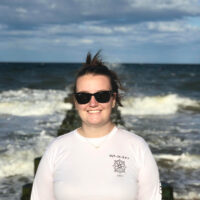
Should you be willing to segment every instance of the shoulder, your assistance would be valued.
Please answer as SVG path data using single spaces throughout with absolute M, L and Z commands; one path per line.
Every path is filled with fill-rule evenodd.
M 71 146 L 72 142 L 74 139 L 75 131 L 77 130 L 74 130 L 70 132 L 57 137 L 51 141 L 47 148 L 47 150 L 48 150 L 52 151 L 50 150 L 60 149 L 68 147 L 69 148 Z
M 68 155 L 71 151 L 72 146 L 74 138 L 74 134 L 76 130 L 73 131 L 68 133 L 67 133 L 63 135 L 59 136 L 52 140 L 48 146 L 47 147 L 42 157 L 42 160 L 46 160 L 51 164 L 49 165 L 53 166 L 55 162 L 56 164 L 58 160 L 60 160 L 63 155 Z
M 133 152 L 139 156 L 146 154 L 149 154 L 151 151 L 148 144 L 147 143 L 141 136 L 137 135 L 133 132 L 132 132 L 119 128 L 117 134 L 115 135 L 118 135 L 118 142 L 122 145 L 126 147 L 124 148 L 129 148 L 129 150 Z
M 55 143 L 59 143 L 66 142 L 73 140 L 75 132 L 76 132 L 76 130 L 72 130 L 74 131 L 69 132 L 55 138 L 53 142 Z
M 134 158 L 136 162 L 140 167 L 148 160 L 152 163 L 154 159 L 153 160 L 153 156 L 148 144 L 147 143 L 141 136 L 139 136 L 132 132 L 130 132 L 126 130 L 122 129 L 118 129 L 118 139 L 120 142 L 120 144 L 123 144 L 124 148 L 128 149 L 131 154 L 134 155 Z
M 137 144 L 146 145 L 146 142 L 145 141 L 141 136 L 137 135 L 133 132 L 128 131 L 124 129 L 118 128 L 118 135 L 121 139 L 129 141 L 131 143 Z

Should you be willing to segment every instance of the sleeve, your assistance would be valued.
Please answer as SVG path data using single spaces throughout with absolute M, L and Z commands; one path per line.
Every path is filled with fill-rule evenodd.
M 53 149 L 49 147 L 44 154 L 40 162 L 34 179 L 31 195 L 31 200 L 56 200 L 54 196 L 53 189 L 53 160 L 54 154 L 52 150 Z
M 141 163 L 138 180 L 139 185 L 138 200 L 161 200 L 161 186 L 160 182 L 158 169 L 157 165 L 149 148 L 145 141 L 144 140 L 144 144 L 142 148 L 143 149 L 142 152 L 144 152 L 140 154 L 142 161 L 141 159 Z

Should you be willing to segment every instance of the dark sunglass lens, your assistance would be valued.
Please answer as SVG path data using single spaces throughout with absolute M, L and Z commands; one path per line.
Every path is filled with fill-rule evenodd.
M 100 91 L 102 92 L 97 92 L 95 95 L 96 100 L 101 103 L 105 103 L 109 101 L 110 100 L 111 92 L 109 91 Z
M 76 93 L 75 95 L 76 99 L 79 104 L 85 104 L 89 102 L 91 98 L 91 95 L 88 93 Z

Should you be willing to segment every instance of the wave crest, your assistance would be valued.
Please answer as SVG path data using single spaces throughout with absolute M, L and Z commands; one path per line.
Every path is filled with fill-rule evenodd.
M 34 90 L 25 88 L 20 90 L 14 91 L 12 90 L 4 92 L 1 93 L 0 104 L 0 114 L 8 114 L 18 116 L 33 116 L 53 114 L 53 113 L 62 111 L 70 109 L 72 105 L 69 103 L 64 103 L 64 99 L 67 95 L 67 91 L 51 90 Z
M 129 115 L 165 115 L 174 114 L 180 110 L 189 110 L 193 111 L 196 110 L 200 110 L 200 104 L 198 101 L 187 98 L 181 97 L 175 94 L 168 94 L 170 95 L 160 96 L 155 96 L 149 97 L 151 96 L 141 97 L 130 97 L 126 99 L 123 102 L 124 107 L 120 108 L 122 114 Z

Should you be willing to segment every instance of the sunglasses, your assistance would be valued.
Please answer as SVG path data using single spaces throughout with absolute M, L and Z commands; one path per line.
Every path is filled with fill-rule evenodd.
M 111 91 L 98 91 L 100 92 L 93 93 L 93 94 L 85 92 L 79 92 L 74 94 L 76 99 L 79 105 L 80 104 L 86 104 L 90 101 L 92 96 L 94 96 L 97 102 L 101 103 L 105 103 L 109 102 L 111 95 L 113 95 L 113 92 Z

